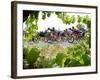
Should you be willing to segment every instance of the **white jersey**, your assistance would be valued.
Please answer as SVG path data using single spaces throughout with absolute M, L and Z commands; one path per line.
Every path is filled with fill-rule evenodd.
M 47 32 L 52 32 L 49 30 L 47 30 Z

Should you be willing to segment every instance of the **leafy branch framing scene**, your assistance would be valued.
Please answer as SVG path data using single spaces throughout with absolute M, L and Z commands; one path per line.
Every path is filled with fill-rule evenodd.
M 23 69 L 29 69 L 48 68 L 55 68 L 72 67 L 91 66 L 91 14 L 85 13 L 64 12 L 45 11 L 35 11 L 23 10 Z

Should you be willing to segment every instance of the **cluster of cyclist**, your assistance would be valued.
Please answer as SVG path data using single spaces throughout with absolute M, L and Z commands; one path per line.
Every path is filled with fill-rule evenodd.
M 39 40 L 43 39 L 41 40 L 47 41 L 51 40 L 52 41 L 64 41 L 68 40 L 68 42 L 73 42 L 75 40 L 79 41 L 77 40 L 79 40 L 84 36 L 85 32 L 81 30 L 77 29 L 73 26 L 70 28 L 66 29 L 63 31 L 56 30 L 55 27 L 49 28 L 46 30 L 44 31 L 46 32 L 39 32 L 37 37 L 41 39 L 34 38 L 33 36 L 33 41 L 35 39 Z M 84 28 L 84 30 L 85 30 L 85 29 Z
M 83 32 L 78 29 L 76 29 L 73 25 L 72 28 L 65 29 L 65 33 L 66 32 L 68 36 L 72 36 L 74 34 L 79 35 Z M 48 28 L 46 31 L 46 32 L 48 35 L 52 35 L 52 36 L 56 34 L 57 30 L 53 27 L 52 29 Z
M 80 37 L 84 36 L 84 32 L 80 31 L 82 30 L 76 29 L 73 25 L 72 28 L 65 29 L 65 30 L 61 32 L 56 30 L 54 27 L 50 29 L 49 27 L 46 31 L 46 37 L 45 35 L 47 41 L 48 40 L 56 40 L 60 38 L 61 39 L 63 39 L 63 37 L 68 37 L 72 39 L 73 35 L 75 39 L 76 37 L 78 39 Z
M 52 36 L 56 34 L 56 29 L 53 27 L 52 29 L 48 28 L 46 31 L 47 34 Z
M 72 28 L 69 28 L 64 31 L 66 31 L 68 36 L 77 35 L 78 35 L 82 34 L 82 30 L 81 32 L 78 28 L 77 30 L 73 25 Z

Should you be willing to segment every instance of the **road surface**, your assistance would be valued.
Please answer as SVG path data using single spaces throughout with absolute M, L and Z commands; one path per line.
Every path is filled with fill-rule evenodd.
M 42 41 L 36 42 L 30 41 L 29 44 L 30 46 L 34 46 L 32 45 L 38 44 L 42 47 L 43 47 L 47 44 L 58 44 L 62 46 L 69 46 L 73 44 L 71 43 L 70 43 L 67 41 L 58 41 L 60 42 L 54 41 L 47 41 L 49 42 Z

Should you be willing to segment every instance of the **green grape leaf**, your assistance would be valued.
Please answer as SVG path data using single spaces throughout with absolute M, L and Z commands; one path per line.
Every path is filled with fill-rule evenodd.
M 91 64 L 91 60 L 89 56 L 87 54 L 83 54 L 82 56 L 83 62 L 84 60 L 84 65 L 87 66 Z
M 27 60 L 29 64 L 32 64 L 36 62 L 36 61 L 39 56 L 40 51 L 36 48 L 32 48 L 27 56 Z
M 72 59 L 67 66 L 69 67 L 73 67 L 82 66 L 82 64 L 78 61 L 74 59 Z
M 64 67 L 64 64 L 66 60 L 66 54 L 62 53 L 58 53 L 58 55 L 56 57 L 56 62 L 60 67 Z

